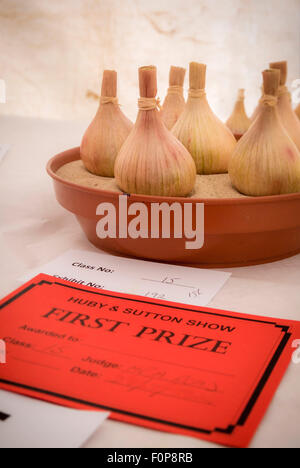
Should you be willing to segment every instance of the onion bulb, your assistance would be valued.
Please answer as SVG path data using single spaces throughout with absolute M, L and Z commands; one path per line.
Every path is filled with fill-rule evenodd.
M 280 62 L 276 62 L 270 63 L 270 68 L 272 68 L 280 70 L 280 86 L 278 92 L 278 111 L 282 122 L 288 133 L 297 146 L 300 152 L 300 122 L 295 113 L 292 107 L 291 96 L 286 86 L 287 74 L 287 61 L 282 61 Z
M 157 91 L 157 84 L 156 67 L 152 66 L 139 68 L 139 76 L 140 98 L 138 104 L 139 110 L 136 122 L 133 129 L 118 154 L 115 164 L 115 178 L 120 189 L 127 193 L 175 197 L 186 196 L 191 193 L 195 185 L 196 173 L 195 163 L 187 150 L 172 134 L 166 127 L 161 118 L 156 97 Z
M 300 154 L 297 147 L 283 126 L 277 110 L 277 97 L 280 75 L 279 70 L 265 70 L 263 74 L 264 86 L 264 95 L 261 101 L 262 106 L 259 115 L 246 133 L 238 142 L 229 167 L 229 173 L 233 186 L 243 194 L 253 196 L 265 196 L 291 193 L 300 191 Z
M 191 61 L 189 71 L 189 82 L 190 86 L 188 99 L 184 110 L 172 130 L 172 132 L 185 146 L 192 156 L 196 164 L 198 174 L 209 174 L 224 173 L 228 172 L 228 165 L 234 149 L 236 145 L 236 141 L 232 133 L 226 126 L 212 111 L 207 101 L 205 92 L 206 70 L 206 65 Z
M 177 121 L 183 110 L 185 106 L 185 102 L 183 94 L 183 87 L 186 70 L 180 67 L 171 66 L 169 76 L 169 86 L 166 97 L 163 104 L 161 111 L 161 115 L 163 122 L 170 131 Z
M 87 170 L 92 173 L 101 176 L 110 177 L 114 177 L 114 166 L 115 160 L 120 149 L 132 129 L 133 125 L 122 112 L 118 104 L 117 93 L 117 72 L 105 69 L 103 76 L 100 102 L 98 110 L 93 120 L 86 131 L 82 140 L 80 151 L 80 156 Z
M 244 89 L 239 89 L 237 99 L 233 111 L 231 115 L 227 121 L 226 124 L 233 134 L 238 141 L 243 134 L 247 131 L 251 124 L 251 120 L 247 116 L 244 103 L 245 95 Z

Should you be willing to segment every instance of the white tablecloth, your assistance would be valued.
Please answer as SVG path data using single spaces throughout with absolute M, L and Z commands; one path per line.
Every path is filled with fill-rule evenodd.
M 1 271 L 0 296 L 2 297 L 20 285 L 16 279 L 23 275 L 30 269 L 43 264 L 71 248 L 95 251 L 95 248 L 88 243 L 74 217 L 58 205 L 53 192 L 52 183 L 45 170 L 46 161 L 57 153 L 80 144 L 81 137 L 88 122 L 65 122 L 0 116 L 0 144 L 9 143 L 12 147 L 0 164 L 0 237 Z M 300 255 L 289 259 L 266 265 L 231 269 L 232 277 L 211 303 L 211 307 L 258 315 L 300 320 Z M 300 447 L 300 364 L 291 364 L 252 442 L 250 447 Z M 107 421 L 90 440 L 87 447 L 189 447 L 213 447 L 214 445 L 201 440 L 154 431 L 113 421 Z

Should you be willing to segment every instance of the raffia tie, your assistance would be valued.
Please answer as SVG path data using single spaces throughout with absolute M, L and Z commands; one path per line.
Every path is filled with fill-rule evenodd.
M 279 87 L 278 90 L 278 96 L 280 96 L 284 94 L 289 93 L 288 88 L 284 85 L 283 85 Z
M 282 95 L 287 94 L 289 98 L 290 102 L 292 102 L 292 99 L 291 94 L 288 89 L 285 85 L 283 85 L 279 87 L 278 92 L 278 97 Z
M 170 87 L 169 85 L 168 92 L 166 93 L 170 94 L 174 94 L 183 95 L 183 87 L 178 85 L 171 85 Z
M 194 98 L 200 98 L 206 95 L 205 89 L 192 89 L 190 88 L 188 93 L 189 97 Z
M 118 99 L 117 97 L 113 97 L 101 96 L 100 98 L 100 102 L 101 104 L 105 104 L 112 103 L 117 105 L 118 103 Z
M 146 111 L 156 109 L 161 109 L 160 100 L 159 98 L 149 98 L 143 97 L 138 99 L 138 106 L 139 110 L 143 110 Z
M 267 105 L 271 107 L 276 105 L 278 101 L 278 98 L 276 96 L 270 95 L 265 95 L 260 99 L 260 103 L 264 104 L 262 105 Z

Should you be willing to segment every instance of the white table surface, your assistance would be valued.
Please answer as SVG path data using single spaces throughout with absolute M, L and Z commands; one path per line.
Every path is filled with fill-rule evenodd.
M 45 170 L 46 162 L 55 154 L 69 148 L 79 145 L 84 130 L 88 122 L 70 122 L 43 120 L 15 117 L 5 117 L 0 115 L 0 144 L 8 143 L 12 147 L 0 164 L 0 251 L 1 272 L 0 295 L 2 297 L 20 285 L 16 279 L 24 274 L 30 269 L 46 263 L 71 248 L 94 251 L 97 250 L 87 242 L 74 216 L 60 207 L 55 198 L 52 183 Z M 263 316 L 300 320 L 300 254 L 295 257 L 267 265 L 229 269 L 233 274 L 225 286 L 208 306 Z M 300 364 L 291 364 L 250 446 L 255 447 L 300 447 Z M 106 421 L 85 446 L 90 447 L 139 447 L 172 448 L 214 447 L 215 445 L 202 440 L 155 431 L 112 421 Z

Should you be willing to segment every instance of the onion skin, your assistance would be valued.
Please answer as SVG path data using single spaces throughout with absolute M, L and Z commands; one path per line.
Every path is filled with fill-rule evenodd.
M 271 69 L 279 70 L 280 74 L 280 86 L 278 90 L 278 109 L 279 115 L 283 125 L 294 142 L 300 151 L 300 122 L 295 113 L 292 107 L 291 100 L 291 96 L 286 86 L 288 71 L 287 61 L 282 61 L 278 62 L 273 62 L 269 64 Z
M 89 126 L 83 137 L 80 149 L 81 158 L 88 171 L 99 176 L 110 177 L 114 177 L 114 168 L 115 160 L 120 149 L 132 129 L 133 125 L 125 116 L 121 111 L 118 105 L 111 103 L 100 106 L 95 117 Z
M 236 141 L 232 133 L 226 126 L 212 111 L 207 101 L 205 93 L 205 83 L 206 65 L 193 62 L 190 65 L 190 85 L 189 96 L 184 110 L 177 122 L 172 130 L 173 135 L 178 138 L 187 149 L 192 156 L 195 162 L 198 174 L 210 174 L 227 173 L 229 162 L 236 145 Z
M 280 118 L 283 124 L 289 135 L 295 143 L 300 151 L 300 122 L 297 116 L 292 108 L 291 103 L 290 95 L 287 91 L 279 96 L 278 101 L 278 110 Z
M 129 193 L 175 197 L 184 197 L 190 194 L 193 190 L 196 178 L 196 170 L 194 162 L 188 152 L 184 147 L 166 128 L 160 119 L 158 111 L 154 111 L 140 112 L 135 127 L 124 144 L 117 158 L 115 166 L 115 175 L 118 185 L 124 192 Z
M 81 142 L 80 153 L 81 158 L 87 170 L 96 175 L 107 177 L 114 177 L 114 168 L 115 160 L 120 149 L 132 129 L 133 125 L 122 112 L 117 101 L 117 72 L 110 70 L 105 70 L 103 74 L 101 97 L 99 107 L 95 116 L 85 133 Z
M 236 141 L 231 131 L 214 114 L 209 106 L 205 96 L 201 98 L 193 99 L 189 98 L 183 113 L 171 131 L 183 144 L 191 154 L 196 164 L 197 174 L 210 174 L 227 173 L 229 162 L 236 145 Z
M 248 117 L 245 110 L 244 99 L 244 90 L 240 89 L 238 93 L 238 97 L 236 102 L 232 113 L 226 123 L 227 127 L 231 130 L 237 141 L 244 135 L 251 125 L 251 121 Z
M 183 94 L 183 87 L 186 70 L 184 68 L 171 66 L 170 70 L 169 79 L 169 88 L 161 110 L 161 116 L 164 123 L 169 130 L 171 130 L 175 124 L 182 113 L 185 107 L 185 100 Z
M 155 102 L 156 90 L 156 67 L 143 67 L 139 69 L 140 79 L 140 91 L 141 97 L 146 98 L 146 108 L 148 98 L 150 101 L 149 108 L 145 110 L 140 109 L 133 129 L 120 150 L 115 163 L 115 177 L 118 185 L 125 193 L 175 197 L 185 197 L 193 191 L 196 178 L 196 171 L 195 164 L 191 156 L 184 146 L 171 134 L 162 121 L 159 111 L 151 104 Z

